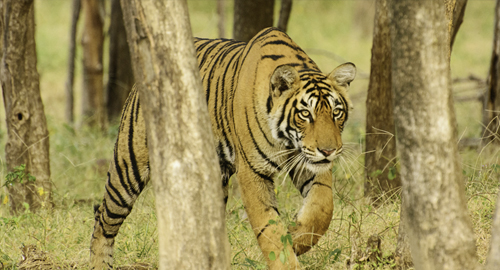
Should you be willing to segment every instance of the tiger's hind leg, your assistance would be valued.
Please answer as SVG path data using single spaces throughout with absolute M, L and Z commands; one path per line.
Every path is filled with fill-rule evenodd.
M 92 235 L 90 254 L 90 261 L 91 269 L 101 270 L 113 268 L 113 249 L 115 238 L 123 222 L 130 213 L 137 198 L 144 188 L 149 180 L 149 163 L 145 127 L 140 108 L 137 91 L 133 91 L 128 99 L 123 113 L 117 140 L 114 152 L 114 157 L 109 170 L 102 204 L 95 211 L 95 220 L 94 231 Z

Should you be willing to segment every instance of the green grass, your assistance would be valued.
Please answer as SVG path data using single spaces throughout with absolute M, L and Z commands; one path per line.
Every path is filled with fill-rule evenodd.
M 112 151 L 118 128 L 113 125 L 106 134 L 89 129 L 74 129 L 64 124 L 64 86 L 66 78 L 70 7 L 71 0 L 36 0 L 38 68 L 40 73 L 41 89 L 50 132 L 51 172 L 54 189 L 53 195 L 55 206 L 53 210 L 34 213 L 27 211 L 19 216 L 10 215 L 7 205 L 0 204 L 0 260 L 7 269 L 17 269 L 17 264 L 21 259 L 21 245 L 33 245 L 47 253 L 57 265 L 82 269 L 88 267 L 90 237 L 93 229 L 93 204 L 100 202 L 103 195 L 107 162 L 112 156 Z M 376 208 L 367 203 L 363 196 L 363 147 L 365 123 L 365 102 L 370 64 L 373 1 L 307 1 L 295 0 L 288 33 L 327 73 L 343 61 L 355 62 L 359 71 L 350 91 L 355 107 L 344 133 L 344 141 L 349 143 L 345 158 L 335 168 L 334 194 L 335 211 L 329 231 L 312 250 L 299 258 L 304 269 L 345 269 L 345 263 L 355 246 L 362 248 L 370 235 L 381 234 L 383 256 L 390 256 L 395 249 L 399 219 L 399 200 L 389 200 Z M 499 184 L 500 172 L 499 149 L 489 146 L 481 151 L 467 150 L 461 152 L 468 206 L 476 235 L 479 258 L 484 263 L 489 245 L 491 220 Z M 485 78 L 488 70 L 492 43 L 494 1 L 469 1 L 464 21 L 455 43 L 452 56 L 452 77 L 463 77 L 472 74 Z M 148 186 L 140 197 L 116 238 L 115 251 L 116 266 L 142 264 L 157 267 L 158 258 L 156 217 L 153 190 Z M 232 269 L 265 269 L 264 259 L 258 247 L 238 196 L 232 192 L 226 211 L 228 237 L 232 248 L 231 259 Z M 215 13 L 215 1 L 190 0 L 189 4 L 192 27 L 195 36 L 216 37 L 217 17 Z M 459 136 L 464 138 L 481 136 L 481 107 L 478 101 L 456 103 Z M 276 191 L 283 219 L 290 220 L 302 204 L 300 196 L 288 181 L 279 181 Z M 77 99 L 76 110 L 79 121 L 79 94 L 81 90 L 81 55 L 78 51 L 75 88 Z M 231 36 L 232 1 L 227 1 L 226 36 Z M 478 93 L 473 84 L 454 89 L 460 94 Z M 5 124 L 0 127 L 0 152 L 4 153 L 6 138 Z M 6 173 L 3 155 L 0 159 L 0 176 L 3 180 Z M 5 123 L 5 113 L 0 109 L 0 122 Z M 5 198 L 7 191 L 0 189 L 0 200 Z

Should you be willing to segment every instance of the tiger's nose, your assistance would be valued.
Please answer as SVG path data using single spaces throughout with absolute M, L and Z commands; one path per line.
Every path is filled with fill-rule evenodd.
M 320 152 L 326 157 L 330 156 L 332 154 L 337 150 L 335 149 L 318 149 L 319 151 Z

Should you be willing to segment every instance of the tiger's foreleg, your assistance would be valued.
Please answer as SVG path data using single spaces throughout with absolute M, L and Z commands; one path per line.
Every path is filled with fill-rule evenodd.
M 291 245 L 286 245 L 286 247 L 280 237 L 287 235 L 287 230 L 280 220 L 274 190 L 274 183 L 270 180 L 263 179 L 249 168 L 245 166 L 239 166 L 238 171 L 236 175 L 240 185 L 240 189 L 245 209 L 254 232 L 270 270 L 283 269 L 299 269 L 301 268 Z M 286 256 L 286 260 L 284 264 L 280 261 L 280 255 L 283 251 Z M 274 260 L 271 259 L 270 253 L 274 253 Z
M 326 171 L 328 172 L 316 175 L 313 180 L 309 190 L 304 198 L 303 206 L 299 211 L 295 225 L 288 228 L 293 236 L 293 246 L 296 255 L 300 255 L 311 249 L 326 232 L 330 224 L 333 214 L 333 195 L 331 185 L 332 187 L 332 175 L 331 171 Z

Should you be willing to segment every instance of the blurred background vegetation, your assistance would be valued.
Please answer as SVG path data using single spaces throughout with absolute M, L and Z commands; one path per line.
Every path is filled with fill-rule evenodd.
M 105 175 L 116 137 L 118 125 L 114 123 L 105 133 L 89 128 L 75 129 L 64 122 L 65 97 L 64 86 L 66 81 L 71 9 L 71 0 L 35 0 L 36 36 L 41 91 L 50 134 L 50 153 L 55 209 L 35 214 L 28 212 L 19 216 L 11 216 L 5 202 L 6 190 L 0 189 L 0 260 L 7 269 L 14 269 L 21 258 L 20 248 L 23 244 L 36 246 L 64 268 L 85 268 L 88 264 L 90 239 L 93 228 L 93 204 L 100 202 L 104 191 Z M 395 250 L 399 217 L 399 202 L 389 202 L 376 209 L 363 202 L 363 147 L 365 123 L 365 103 L 370 65 L 374 6 L 374 0 L 294 0 L 287 32 L 326 73 L 339 64 L 347 61 L 355 63 L 358 68 L 358 76 L 352 84 L 350 93 L 355 108 L 347 123 L 344 138 L 351 148 L 343 161 L 336 167 L 334 220 L 328 233 L 312 251 L 299 258 L 306 269 L 344 269 L 346 259 L 354 248 L 365 243 L 369 236 L 375 233 L 382 235 L 382 249 L 390 264 L 390 254 Z M 491 0 L 469 0 L 462 25 L 456 38 L 451 59 L 451 78 L 464 78 L 471 75 L 485 80 L 489 68 L 492 46 L 495 1 Z M 480 261 L 484 261 L 489 245 L 489 231 L 500 174 L 498 150 L 475 150 L 465 149 L 461 152 L 469 206 L 476 234 Z M 139 199 L 117 238 L 115 246 L 115 265 L 140 265 L 153 268 L 157 265 L 156 224 L 153 195 L 150 186 Z M 237 197 L 230 199 L 227 209 L 228 233 L 232 247 L 232 264 L 235 269 L 265 269 L 261 254 L 249 225 L 244 219 L 242 204 Z M 216 1 L 188 0 L 193 36 L 217 38 Z M 474 100 L 455 103 L 459 138 L 481 137 L 481 102 Z M 292 218 L 300 204 L 300 196 L 286 181 L 275 189 L 285 216 Z M 82 83 L 81 48 L 78 48 L 75 73 L 76 117 L 78 123 L 80 108 L 80 92 Z M 2 105 L 0 118 L 0 179 L 5 179 L 4 151 L 6 138 L 5 113 Z M 476 83 L 454 83 L 454 94 L 457 98 L 475 95 L 483 91 Z M 232 37 L 232 1 L 226 1 L 226 37 Z M 106 73 L 108 41 L 105 41 L 104 60 Z

